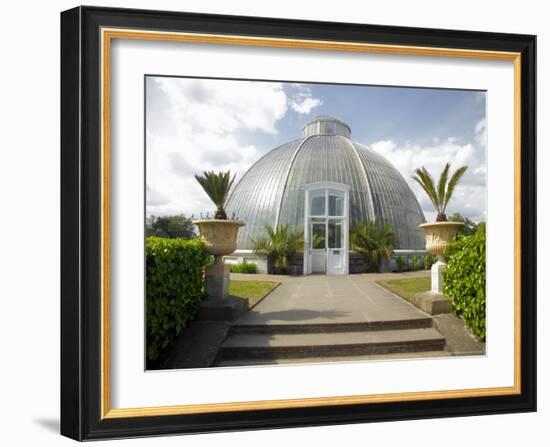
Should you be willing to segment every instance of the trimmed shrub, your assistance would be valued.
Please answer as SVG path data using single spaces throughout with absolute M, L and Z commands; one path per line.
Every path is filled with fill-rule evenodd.
M 414 271 L 412 272 L 419 270 L 421 263 L 420 265 L 420 260 L 417 256 L 413 256 L 411 259 L 410 265 L 411 267 L 411 271 Z
M 448 260 L 447 267 L 444 273 L 444 292 L 451 300 L 451 306 L 454 314 L 462 316 L 467 326 L 472 330 L 473 334 L 481 340 L 485 340 L 486 333 L 486 238 L 484 226 L 480 226 L 474 235 L 458 235 L 445 252 Z
M 257 267 L 255 263 L 248 263 L 244 259 L 243 263 L 233 264 L 230 265 L 230 271 L 233 273 L 240 273 L 255 274 L 257 271 Z
M 396 259 L 397 272 L 403 272 L 406 266 L 406 260 L 403 256 L 398 256 Z
M 147 359 L 151 361 L 157 360 L 159 356 L 173 341 L 195 316 L 200 298 L 204 293 L 204 269 L 210 262 L 210 258 L 202 241 L 197 238 L 189 240 L 154 237 L 147 237 L 146 242 L 146 319 L 147 341 Z
M 434 264 L 437 262 L 437 258 L 436 256 L 431 254 L 432 253 L 427 253 L 425 257 L 423 258 L 424 268 L 426 270 L 430 270 L 433 264 Z

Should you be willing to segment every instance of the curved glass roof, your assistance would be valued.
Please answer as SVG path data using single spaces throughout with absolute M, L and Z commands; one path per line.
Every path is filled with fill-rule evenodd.
M 250 168 L 235 186 L 229 198 L 226 209 L 228 215 L 234 215 L 246 222 L 246 226 L 240 229 L 237 244 L 239 249 L 252 249 L 251 239 L 265 235 L 264 225 L 269 224 L 273 226 L 288 224 L 293 228 L 303 230 L 304 218 L 304 185 L 316 182 L 335 182 L 350 185 L 350 229 L 357 221 L 375 218 L 380 222 L 391 224 L 397 235 L 397 249 L 425 249 L 425 240 L 422 230 L 417 227 L 426 220 L 414 194 L 402 176 L 384 157 L 367 147 L 348 139 L 351 132 L 349 126 L 338 119 L 322 116 L 305 125 L 303 138 L 282 145 L 267 153 Z

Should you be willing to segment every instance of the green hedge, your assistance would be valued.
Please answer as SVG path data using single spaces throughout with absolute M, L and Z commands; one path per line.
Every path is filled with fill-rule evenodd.
M 161 352 L 166 349 L 195 316 L 199 301 L 204 292 L 204 270 L 211 260 L 201 240 L 197 238 L 189 240 L 179 239 L 169 239 L 157 237 L 146 237 L 146 299 L 147 355 L 148 360 L 157 360 Z
M 436 256 L 429 253 L 427 253 L 423 259 L 424 267 L 425 270 L 430 270 L 433 264 L 434 264 L 437 262 L 437 258 Z
M 412 272 L 419 270 L 421 265 L 421 260 L 420 258 L 416 256 L 412 256 L 411 260 L 410 261 L 410 267 Z
M 396 258 L 396 262 L 397 272 L 401 272 L 405 271 L 408 267 L 408 263 L 407 259 L 402 256 L 399 256 Z
M 230 271 L 233 273 L 246 273 L 253 274 L 257 273 L 257 267 L 255 263 L 247 263 L 245 260 L 243 263 L 233 264 L 230 265 Z
M 485 227 L 481 226 L 474 235 L 458 235 L 445 252 L 448 260 L 446 269 L 444 273 L 444 293 L 450 298 L 453 312 L 457 315 L 461 315 L 466 324 L 479 339 L 485 340 L 486 334 L 486 240 Z

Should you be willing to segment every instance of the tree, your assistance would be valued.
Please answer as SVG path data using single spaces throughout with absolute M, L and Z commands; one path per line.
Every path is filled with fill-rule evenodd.
M 447 221 L 445 210 L 453 194 L 455 187 L 468 168 L 468 166 L 462 166 L 455 171 L 447 183 L 451 163 L 447 163 L 440 175 L 437 187 L 435 186 L 434 179 L 424 166 L 414 171 L 416 175 L 412 177 L 422 188 L 426 193 L 434 206 L 438 214 L 436 220 L 438 222 Z
M 380 268 L 383 261 L 389 259 L 392 254 L 395 244 L 395 235 L 392 227 L 388 224 L 379 224 L 375 219 L 364 222 L 363 220 L 358 222 L 352 227 L 350 238 L 352 250 L 356 251 L 362 255 L 369 264 L 374 267 L 376 271 L 380 271 Z
M 223 172 L 221 171 L 217 173 L 213 171 L 204 171 L 202 175 L 195 175 L 195 178 L 212 201 L 216 205 L 217 209 L 214 218 L 217 219 L 226 220 L 227 216 L 224 208 L 231 187 L 235 179 L 235 174 L 232 178 L 230 171 Z
M 151 216 L 150 221 L 146 227 L 146 236 L 155 236 L 167 238 L 177 238 L 190 239 L 196 236 L 193 224 L 192 224 L 191 220 L 182 215 L 176 215 L 172 216 Z
M 303 250 L 304 244 L 304 239 L 303 232 L 296 230 L 290 230 L 288 225 L 282 225 L 274 228 L 270 225 L 264 225 L 267 235 L 252 240 L 253 249 L 255 253 L 267 255 L 272 261 L 276 273 L 284 273 L 288 266 L 288 259 L 299 251 Z
M 469 219 L 464 217 L 459 213 L 455 213 L 450 216 L 448 220 L 452 222 L 460 222 L 464 223 L 464 226 L 460 228 L 459 233 L 460 234 L 470 235 L 476 232 L 479 225 L 473 221 Z

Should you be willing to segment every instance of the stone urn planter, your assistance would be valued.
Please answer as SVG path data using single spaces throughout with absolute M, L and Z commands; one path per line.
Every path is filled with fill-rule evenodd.
M 449 222 L 445 221 L 441 222 L 426 223 L 418 226 L 424 230 L 426 237 L 426 250 L 433 255 L 437 256 L 438 260 L 431 268 L 431 291 L 427 293 L 417 294 L 416 299 L 418 307 L 430 314 L 446 313 L 450 312 L 450 305 L 447 298 L 443 294 L 443 273 L 447 265 L 444 252 L 456 235 L 459 230 L 464 224 L 460 222 Z
M 206 246 L 207 251 L 214 256 L 214 263 L 206 268 L 206 293 L 209 299 L 226 299 L 228 295 L 229 285 L 229 266 L 224 264 L 223 257 L 232 253 L 237 249 L 236 241 L 239 229 L 246 224 L 242 221 L 234 220 L 205 219 L 192 221 L 199 227 L 201 236 Z
M 426 237 L 426 250 L 430 253 L 438 257 L 438 262 L 445 263 L 444 252 L 456 235 L 461 227 L 465 224 L 461 222 L 435 222 L 433 223 L 425 223 L 418 226 L 424 230 Z

